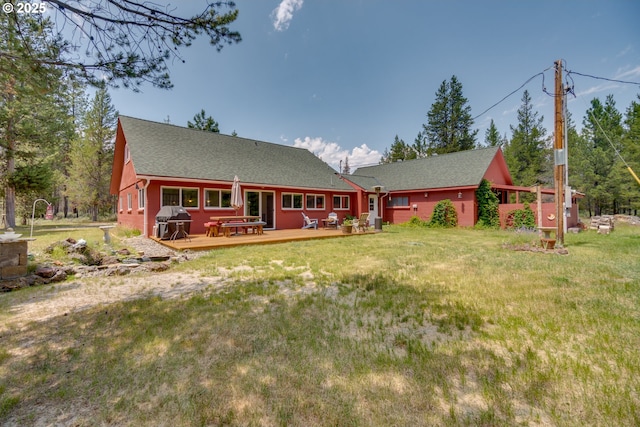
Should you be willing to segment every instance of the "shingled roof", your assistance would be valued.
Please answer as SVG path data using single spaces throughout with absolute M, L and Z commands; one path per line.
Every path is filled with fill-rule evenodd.
M 306 149 L 231 136 L 128 117 L 120 115 L 119 122 L 124 134 L 137 175 L 173 178 L 221 181 L 232 181 L 236 174 L 243 183 L 303 188 L 348 191 L 354 190 L 339 178 L 331 167 Z
M 500 147 L 484 148 L 435 156 L 419 159 L 358 168 L 352 176 L 344 176 L 355 183 L 366 182 L 362 177 L 373 177 L 383 185 L 386 191 L 397 191 L 421 189 L 430 189 L 471 186 L 477 186 L 482 180 Z

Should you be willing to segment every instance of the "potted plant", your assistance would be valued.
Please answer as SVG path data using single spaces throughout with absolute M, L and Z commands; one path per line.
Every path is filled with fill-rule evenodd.
M 343 233 L 347 234 L 352 233 L 353 221 L 352 219 L 345 219 L 341 227 Z

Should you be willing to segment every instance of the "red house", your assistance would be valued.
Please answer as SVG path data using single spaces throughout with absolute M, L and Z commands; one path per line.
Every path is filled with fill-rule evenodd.
M 141 230 L 146 237 L 152 235 L 156 216 L 163 206 L 182 206 L 191 215 L 191 234 L 205 234 L 205 225 L 211 216 L 246 215 L 259 216 L 266 224 L 265 229 L 282 229 L 301 228 L 303 224 L 302 212 L 316 219 L 327 218 L 330 212 L 336 212 L 341 222 L 346 216 L 369 212 L 372 223 L 376 217 L 391 223 L 405 222 L 414 216 L 429 220 L 436 202 L 449 198 L 456 207 L 459 226 L 473 226 L 477 219 L 477 202 L 474 194 L 483 179 L 490 181 L 501 201 L 500 210 L 503 220 L 509 210 L 521 208 L 522 204 L 508 204 L 510 193 L 531 190 L 523 187 L 514 187 L 501 148 L 495 147 L 460 152 L 414 160 L 359 168 L 353 175 L 341 175 L 308 150 L 244 138 L 229 136 L 162 123 L 121 116 L 118 122 L 110 193 L 118 195 L 117 223 Z M 231 206 L 231 187 L 235 175 L 241 180 L 244 205 L 237 213 Z M 542 205 L 546 226 L 554 226 L 553 222 L 545 217 L 555 211 L 553 202 Z M 577 224 L 577 205 L 573 204 L 571 217 L 566 221 L 569 226 Z
M 246 215 L 260 216 L 266 224 L 265 229 L 282 229 L 301 228 L 303 223 L 301 212 L 318 219 L 326 218 L 330 212 L 336 212 L 341 220 L 348 214 L 353 214 L 351 201 L 356 192 L 352 187 L 340 178 L 336 171 L 308 150 L 276 144 L 121 116 L 118 121 L 110 193 L 118 195 L 117 223 L 141 230 L 146 237 L 152 235 L 156 215 L 162 206 L 173 205 L 184 207 L 191 216 L 191 234 L 205 234 L 204 224 L 211 216 Z M 242 212 L 236 212 L 231 206 L 231 186 L 235 175 L 240 178 L 244 201 Z
M 508 212 L 523 207 L 522 203 L 509 203 L 510 193 L 515 193 L 517 199 L 520 192 L 530 192 L 531 188 L 514 186 L 500 146 L 453 153 L 406 161 L 359 168 L 351 175 L 343 177 L 357 190 L 355 205 L 357 211 L 370 211 L 372 217 L 380 217 L 392 223 L 400 223 L 408 221 L 413 215 L 425 220 L 429 220 L 436 204 L 443 199 L 450 199 L 456 208 L 459 226 L 473 226 L 477 222 L 478 210 L 475 192 L 484 178 L 490 182 L 500 201 L 499 209 L 503 226 Z M 554 226 L 555 222 L 548 218 L 555 210 L 555 203 L 543 203 L 542 208 L 542 226 Z M 566 220 L 569 227 L 576 226 L 578 219 L 577 204 L 571 206 L 571 216 Z M 534 202 L 530 207 L 537 213 L 538 207 Z M 542 190 L 547 194 L 553 194 L 553 190 Z

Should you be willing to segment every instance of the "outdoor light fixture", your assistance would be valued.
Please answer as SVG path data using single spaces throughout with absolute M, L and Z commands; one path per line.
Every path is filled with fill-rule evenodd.
M 462 198 L 462 192 L 458 192 L 458 197 L 459 199 Z
M 428 198 L 428 192 L 425 192 L 424 195 L 425 198 Z

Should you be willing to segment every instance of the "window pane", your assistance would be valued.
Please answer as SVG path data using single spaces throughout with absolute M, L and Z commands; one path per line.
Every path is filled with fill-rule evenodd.
M 311 195 L 307 195 L 306 198 L 306 208 L 309 209 L 313 209 L 315 206 L 315 196 Z
M 293 208 L 300 209 L 302 209 L 302 195 L 300 194 L 295 194 L 297 195 L 293 195 Z
M 339 196 L 334 196 L 333 199 L 333 204 L 335 209 L 340 209 L 342 208 L 341 201 L 341 197 Z
M 179 206 L 179 189 L 175 188 L 162 188 L 162 206 Z
M 222 190 L 221 193 L 221 207 L 226 208 L 231 207 L 231 191 L 229 190 Z
M 349 196 L 344 196 L 343 201 L 343 205 L 341 206 L 345 209 L 349 209 L 349 200 L 350 200 Z
M 324 207 L 324 196 L 316 196 L 316 206 L 314 206 L 318 209 L 323 209 Z
M 293 206 L 292 200 L 293 196 L 294 195 L 288 194 L 283 194 L 282 197 L 282 207 L 285 208 L 292 208 Z
M 196 189 L 182 189 L 182 206 L 185 207 L 198 207 L 198 190 Z
M 206 200 L 205 201 L 205 207 L 219 207 L 220 205 L 220 191 L 218 190 L 206 190 L 205 193 Z

